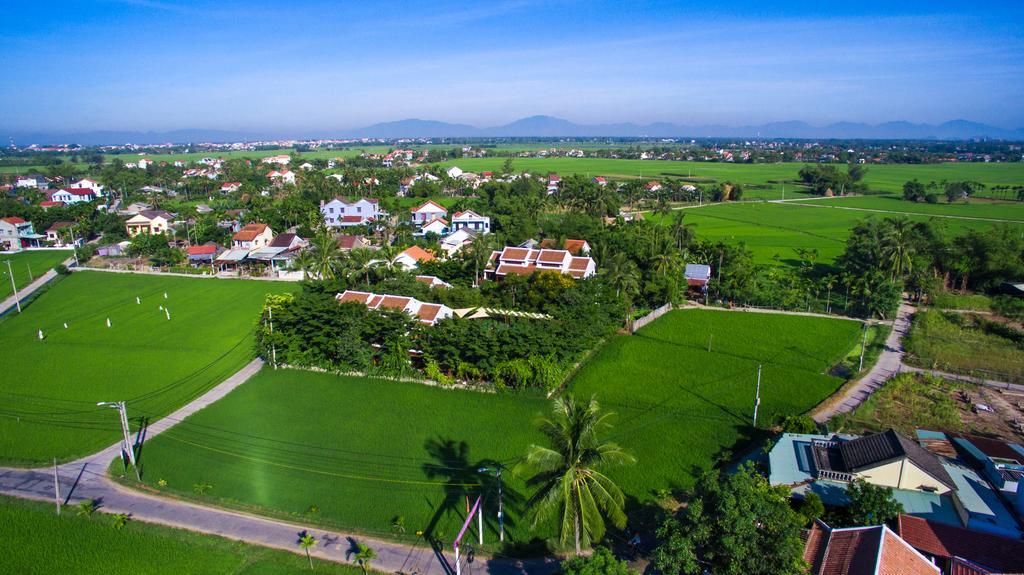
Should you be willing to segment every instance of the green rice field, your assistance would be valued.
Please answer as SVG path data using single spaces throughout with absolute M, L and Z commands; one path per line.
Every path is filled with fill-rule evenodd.
M 47 271 L 60 264 L 72 255 L 71 250 L 47 250 L 43 251 L 23 251 L 12 254 L 0 254 L 0 301 L 12 295 L 11 279 L 6 262 L 10 260 L 10 272 L 13 272 L 15 285 L 19 291 Z
M 251 545 L 218 537 L 129 520 L 124 527 L 118 529 L 113 526 L 113 517 L 100 513 L 78 517 L 76 507 L 64 507 L 61 516 L 56 515 L 52 504 L 0 497 L 0 538 L 4 543 L 3 572 L 20 574 L 71 573 L 78 575 L 105 575 L 121 573 L 140 575 L 195 575 L 218 574 L 249 575 L 282 575 L 309 572 L 307 557 L 290 552 Z M 313 559 L 318 573 L 362 575 L 358 567 Z
M 152 488 L 274 516 L 311 519 L 342 528 L 398 537 L 390 527 L 395 517 L 402 516 L 409 536 L 420 530 L 449 542 L 465 515 L 465 494 L 492 493 L 494 486 L 476 469 L 501 463 L 512 468 L 531 443 L 541 441 L 534 421 L 550 407 L 544 397 L 437 388 L 419 384 L 267 368 L 222 400 L 147 443 L 142 453 L 143 480 Z M 577 375 L 568 389 L 583 396 L 595 395 L 605 408 L 618 413 L 611 437 L 638 456 L 637 466 L 609 470 L 634 502 L 650 502 L 658 489 L 688 486 L 698 471 L 709 466 L 713 457 L 749 439 L 757 364 L 763 364 L 761 427 L 781 415 L 805 412 L 838 388 L 842 381 L 824 373 L 857 342 L 859 322 L 814 318 L 707 311 L 675 311 L 632 336 L 615 336 Z M 512 540 L 522 543 L 534 536 L 522 520 L 523 478 L 505 472 L 508 527 Z M 488 511 L 487 540 L 494 542 L 493 507 Z M 201 497 L 195 494 L 195 485 L 209 486 Z M 707 352 L 707 339 L 713 333 L 712 352 Z
M 266 294 L 293 290 L 297 285 L 277 282 L 160 277 L 82 271 L 62 279 L 18 315 L 10 315 L 0 322 L 0 363 L 4 372 L 0 382 L 0 463 L 31 466 L 57 459 L 66 460 L 93 452 L 119 439 L 119 425 L 114 411 L 96 406 L 96 402 L 127 400 L 131 419 L 161 417 L 231 375 L 252 358 L 253 332 Z M 41 329 L 45 339 L 37 338 Z

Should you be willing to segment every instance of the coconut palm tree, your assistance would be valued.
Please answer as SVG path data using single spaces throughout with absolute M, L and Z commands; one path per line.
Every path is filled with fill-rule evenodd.
M 469 258 L 473 261 L 475 271 L 474 280 L 475 286 L 480 284 L 480 269 L 485 266 L 490 257 L 494 245 L 492 237 L 488 234 L 479 234 L 470 243 L 468 254 Z
M 350 269 L 357 274 L 364 274 L 365 282 L 369 284 L 369 277 L 370 263 L 374 258 L 374 252 L 367 248 L 352 248 L 348 254 L 348 261 L 350 265 Z
M 639 287 L 640 275 L 635 263 L 627 259 L 626 254 L 619 252 L 610 258 L 605 266 L 603 272 L 616 290 L 616 295 L 629 294 L 634 293 Z
M 316 264 L 316 257 L 311 250 L 301 250 L 297 255 L 293 261 L 293 265 L 298 269 L 302 271 L 304 275 L 304 279 L 310 279 L 313 275 Z
M 572 539 L 577 556 L 587 547 L 603 538 L 606 528 L 606 519 L 619 529 L 625 525 L 624 496 L 622 490 L 600 470 L 609 466 L 635 463 L 635 458 L 613 443 L 601 441 L 600 434 L 610 428 L 611 413 L 602 411 L 595 398 L 585 401 L 577 401 L 569 395 L 555 399 L 551 417 L 541 420 L 540 429 L 550 440 L 550 447 L 531 445 L 523 462 L 516 467 L 516 473 L 524 472 L 533 474 L 527 483 L 538 488 L 529 502 L 535 511 L 534 527 L 545 521 L 557 525 L 559 541 L 564 545 Z
M 909 244 L 913 229 L 913 224 L 907 218 L 886 218 L 887 225 L 882 234 L 881 241 L 881 250 L 883 259 L 888 265 L 891 274 L 891 278 L 895 281 L 911 271 L 912 263 L 913 247 Z
M 691 227 L 685 223 L 685 211 L 676 211 L 669 228 L 670 235 L 675 242 L 677 249 L 681 250 L 692 242 L 694 238 L 694 233 Z
M 299 542 L 299 546 L 305 551 L 311 570 L 313 569 L 313 566 L 310 554 L 310 549 L 318 543 L 317 539 L 311 534 L 307 532 L 303 532 L 300 537 Z
M 338 264 L 342 256 L 342 253 L 334 235 L 330 230 L 322 227 L 316 234 L 311 243 L 313 248 L 314 260 L 314 270 L 320 279 L 327 280 L 335 278 Z
M 365 575 L 367 574 L 371 561 L 377 557 L 376 551 L 372 548 L 362 543 L 357 543 L 357 552 L 353 555 Z

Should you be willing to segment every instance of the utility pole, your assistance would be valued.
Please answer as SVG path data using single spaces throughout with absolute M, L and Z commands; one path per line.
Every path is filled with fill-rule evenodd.
M 11 261 L 8 259 L 6 262 L 9 272 L 12 288 L 16 303 L 17 308 L 19 315 L 21 312 L 20 299 L 17 290 L 13 275 L 13 272 L 11 266 Z
M 485 467 L 477 469 L 479 473 L 493 473 L 497 480 L 498 492 L 498 507 L 497 516 L 499 524 L 499 541 L 504 543 L 503 500 L 502 477 L 502 467 L 500 464 L 494 469 Z
M 759 394 L 761 379 L 761 365 L 759 364 L 758 368 L 756 389 L 755 398 L 754 412 L 753 417 L 753 427 L 756 428 L 758 408 L 760 403 L 760 392 Z
M 60 495 L 60 491 L 58 477 L 58 472 L 57 461 L 55 457 L 53 460 L 54 484 L 56 512 L 59 517 L 61 512 Z
M 31 270 L 31 266 L 27 261 L 26 264 L 30 280 L 30 283 L 34 281 L 34 278 Z
M 868 324 L 865 322 L 863 329 L 862 346 L 860 356 L 858 372 L 863 370 L 863 366 L 866 346 L 866 340 L 868 329 Z
M 125 460 L 125 454 L 133 467 L 138 480 L 141 480 L 130 435 L 130 431 L 126 411 L 126 404 L 123 400 L 118 402 L 98 402 L 97 405 L 109 407 L 118 410 L 123 434 L 122 445 L 122 459 Z

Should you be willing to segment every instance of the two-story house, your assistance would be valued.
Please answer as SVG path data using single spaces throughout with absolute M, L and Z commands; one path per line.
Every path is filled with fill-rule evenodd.
M 443 219 L 447 217 L 447 209 L 440 205 L 432 201 L 428 201 L 423 204 L 415 208 L 411 209 L 411 220 L 414 225 L 420 226 L 436 219 Z
M 133 237 L 140 234 L 152 235 L 157 234 L 161 234 L 172 230 L 173 215 L 163 210 L 142 210 L 127 220 L 125 224 L 129 237 Z
M 451 221 L 451 229 L 453 232 L 464 228 L 480 234 L 486 234 L 490 233 L 490 218 L 479 214 L 471 210 L 464 211 L 455 213 Z
M 273 232 L 266 224 L 258 223 L 253 223 L 245 226 L 232 237 L 232 249 L 237 250 L 256 250 L 268 246 L 271 242 L 274 236 Z
M 27 221 L 19 217 L 6 217 L 0 219 L 0 249 L 14 251 L 29 247 L 39 247 L 41 240 L 45 239 L 45 236 L 35 233 L 32 222 Z
M 89 202 L 95 200 L 98 196 L 97 192 L 93 189 L 89 188 L 63 188 L 48 193 L 48 201 L 55 202 L 61 202 L 66 205 L 85 202 Z
M 33 188 L 43 190 L 49 188 L 49 182 L 44 176 L 38 175 L 26 175 L 24 176 L 18 176 L 15 182 L 15 187 L 20 188 Z
M 320 210 L 327 225 L 333 227 L 348 227 L 362 225 L 381 218 L 384 214 L 380 209 L 378 199 L 361 198 L 353 202 L 348 202 L 340 198 L 335 198 L 329 202 L 321 203 Z

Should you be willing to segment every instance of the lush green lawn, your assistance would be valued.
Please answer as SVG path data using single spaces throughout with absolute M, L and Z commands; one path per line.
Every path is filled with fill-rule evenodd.
M 20 574 L 71 573 L 78 575 L 102 575 L 126 573 L 141 575 L 233 574 L 238 575 L 296 574 L 310 571 L 307 559 L 301 555 L 177 529 L 131 521 L 119 530 L 113 526 L 113 517 L 99 513 L 89 516 L 76 516 L 76 507 L 65 507 L 60 517 L 55 514 L 53 505 L 4 497 L 0 497 L 0 538 L 4 543 L 3 572 Z M 318 573 L 355 575 L 363 573 L 356 567 L 313 559 Z
M 0 254 L 0 301 L 12 295 L 12 290 L 10 278 L 6 261 L 10 261 L 15 283 L 19 290 L 30 283 L 32 279 L 37 278 L 62 262 L 72 255 L 71 250 L 47 250 L 43 251 L 23 251 L 13 254 Z
M 393 517 L 404 516 L 407 537 L 418 531 L 432 532 L 448 543 L 465 514 L 465 492 L 478 493 L 482 476 L 475 470 L 496 460 L 512 467 L 530 443 L 541 441 L 534 421 L 550 407 L 545 399 L 533 395 L 495 394 L 430 387 L 419 384 L 283 370 L 266 370 L 219 402 L 148 442 L 143 451 L 144 481 L 151 486 L 194 498 L 197 486 L 208 486 L 202 498 L 274 515 L 303 518 L 383 535 L 398 535 L 390 528 Z M 748 437 L 758 363 L 764 363 L 761 424 L 768 425 L 776 415 L 804 412 L 837 388 L 842 381 L 822 373 L 842 357 L 857 339 L 860 324 L 848 321 L 724 312 L 676 311 L 632 336 L 615 337 L 581 372 L 569 389 L 586 397 L 594 393 L 606 408 L 619 413 L 613 437 L 638 456 L 638 465 L 610 471 L 632 499 L 648 503 L 657 489 L 689 485 L 697 469 L 709 467 L 713 456 Z M 506 471 L 506 500 L 511 538 L 522 543 L 532 536 L 521 518 L 522 479 Z M 493 543 L 495 531 L 491 498 L 486 538 Z M 706 350 L 709 333 L 716 334 L 711 354 Z
M 0 381 L 0 462 L 16 464 L 35 464 L 84 455 L 116 441 L 120 433 L 115 412 L 95 406 L 97 401 L 128 400 L 129 417 L 164 415 L 236 371 L 252 358 L 253 329 L 266 294 L 293 290 L 297 285 L 277 282 L 199 279 L 90 272 L 80 272 L 63 279 L 18 315 L 0 321 L 0 362 L 4 374 Z M 170 322 L 158 307 L 164 306 L 171 314 Z M 36 337 L 40 328 L 46 337 L 42 342 Z
M 299 516 L 344 528 L 387 535 L 401 535 L 390 528 L 394 516 L 405 516 L 406 536 L 413 537 L 417 531 L 432 532 L 449 543 L 465 517 L 465 493 L 478 494 L 483 477 L 476 469 L 499 462 L 512 466 L 530 444 L 541 440 L 533 421 L 549 407 L 542 397 L 435 388 L 420 384 L 287 370 L 265 370 L 231 394 L 146 444 L 141 457 L 145 482 L 156 487 L 164 479 L 168 490 L 193 497 L 195 484 L 210 484 L 207 497 L 277 515 Z M 515 492 L 522 490 L 522 482 L 505 473 L 510 519 L 507 527 L 520 538 L 527 530 L 516 522 Z M 493 521 L 496 501 L 488 502 L 488 522 Z M 488 525 L 490 541 L 496 538 L 496 525 Z M 308 515 L 311 505 L 320 510 Z
M 826 373 L 857 342 L 861 327 L 860 322 L 791 316 L 703 310 L 675 310 L 631 336 L 617 336 L 579 372 L 571 387 L 576 394 L 597 396 L 604 406 L 619 413 L 614 438 L 635 453 L 639 464 L 613 474 L 633 496 L 647 500 L 655 490 L 668 486 L 687 487 L 696 470 L 709 468 L 714 456 L 736 448 L 750 438 L 758 365 L 762 365 L 759 427 L 769 426 L 777 417 L 805 412 L 835 391 L 843 381 Z

